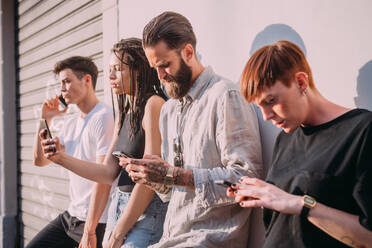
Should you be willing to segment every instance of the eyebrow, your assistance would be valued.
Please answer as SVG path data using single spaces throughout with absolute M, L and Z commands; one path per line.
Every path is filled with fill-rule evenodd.
M 258 105 L 260 105 L 269 97 L 275 97 L 271 94 L 268 94 L 268 95 L 263 98 L 263 99 L 259 101 Z
M 151 68 L 162 66 L 160 65 L 168 63 L 164 60 L 162 60 L 160 61 L 154 64 L 156 65 L 150 67 L 153 67 Z

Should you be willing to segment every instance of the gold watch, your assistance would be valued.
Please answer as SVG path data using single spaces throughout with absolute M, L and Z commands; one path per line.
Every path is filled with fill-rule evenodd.
M 312 197 L 308 195 L 304 195 L 302 198 L 303 206 L 301 213 L 301 217 L 306 218 L 307 218 L 310 210 L 311 209 L 315 207 L 317 203 L 315 199 Z

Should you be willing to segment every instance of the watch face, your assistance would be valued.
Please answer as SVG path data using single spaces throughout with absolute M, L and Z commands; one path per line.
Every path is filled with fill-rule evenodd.
M 310 208 L 314 207 L 316 203 L 315 199 L 312 198 L 312 197 L 305 195 L 303 198 L 304 204 L 306 207 L 310 207 Z

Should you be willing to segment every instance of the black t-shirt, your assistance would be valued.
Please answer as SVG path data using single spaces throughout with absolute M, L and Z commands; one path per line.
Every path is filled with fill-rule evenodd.
M 267 181 L 292 194 L 299 195 L 308 194 L 324 205 L 359 216 L 359 222 L 367 229 L 372 230 L 372 113 L 366 110 L 354 109 L 335 119 L 322 125 L 297 129 L 293 132 L 288 134 L 281 132 L 277 139 L 274 151 L 272 165 L 267 177 Z M 288 248 L 309 247 L 333 247 L 348 247 L 330 236 L 305 219 L 297 215 L 290 215 L 264 209 L 264 221 L 266 229 L 266 237 L 264 247 L 284 247 Z

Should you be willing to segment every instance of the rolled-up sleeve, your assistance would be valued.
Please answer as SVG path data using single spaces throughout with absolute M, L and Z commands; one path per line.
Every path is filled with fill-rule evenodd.
M 247 103 L 241 96 L 239 90 L 227 90 L 217 103 L 216 120 L 216 143 L 217 147 L 220 152 L 221 166 L 210 169 L 193 168 L 195 188 L 195 193 L 200 203 L 204 207 L 209 207 L 232 204 L 235 203 L 233 198 L 226 196 L 226 189 L 214 183 L 214 180 L 226 180 L 235 183 L 243 176 L 248 176 L 262 178 L 263 176 L 262 157 L 260 137 L 257 116 L 252 105 Z

